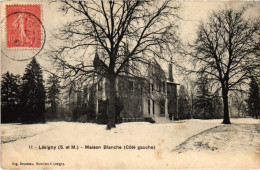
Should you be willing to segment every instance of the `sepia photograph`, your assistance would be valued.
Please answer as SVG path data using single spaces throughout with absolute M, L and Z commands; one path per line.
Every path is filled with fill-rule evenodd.
M 253 1 L 135 0 L 0 0 L 1 14 L 0 41 L 1 55 L 1 169 L 7 169 L 260 169 L 260 55 L 260 1 Z

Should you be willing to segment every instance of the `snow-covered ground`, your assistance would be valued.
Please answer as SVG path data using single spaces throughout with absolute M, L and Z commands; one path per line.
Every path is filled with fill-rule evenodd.
M 35 168 L 36 162 L 43 163 L 39 168 L 235 168 L 260 168 L 259 138 L 260 133 L 259 128 L 259 120 L 247 118 L 245 119 L 231 119 L 232 125 L 222 125 L 220 119 L 216 120 L 185 120 L 174 122 L 163 121 L 153 124 L 141 122 L 122 123 L 110 131 L 105 130 L 106 126 L 88 123 L 58 122 L 51 122 L 46 124 L 26 125 L 1 125 L 2 131 L 2 140 L 9 143 L 2 144 L 2 167 L 7 168 L 16 168 L 15 163 L 32 163 L 35 165 L 17 165 L 22 168 Z M 114 146 L 118 149 L 103 149 L 104 145 Z M 95 146 L 102 149 L 85 149 L 89 147 Z M 54 146 L 49 150 L 43 147 Z M 51 162 L 56 164 L 49 165 Z M 23 138 L 19 136 L 27 136 Z M 72 149 L 74 145 L 76 149 Z M 32 145 L 32 149 L 28 148 Z
M 255 150 L 256 153 L 260 154 L 260 150 L 257 150 L 256 147 L 260 148 L 260 126 L 256 124 L 233 124 L 231 125 L 227 125 L 215 127 L 202 132 L 198 134 L 193 136 L 178 146 L 173 151 L 181 153 L 194 150 L 199 151 L 217 151 L 219 152 L 224 151 L 228 151 L 232 152 L 233 151 L 238 150 L 242 152 L 244 151 Z
M 49 130 L 53 129 L 53 125 L 49 124 L 29 124 L 25 125 L 19 124 L 2 124 L 1 127 L 2 131 L 1 132 L 1 143 L 7 143 L 22 139 L 29 137 L 33 137 L 34 136 L 45 132 Z

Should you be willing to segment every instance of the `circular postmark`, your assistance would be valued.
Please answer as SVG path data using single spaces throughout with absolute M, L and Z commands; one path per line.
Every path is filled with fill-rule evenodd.
M 8 12 L 6 16 L 1 22 L 1 27 L 3 28 L 5 23 L 6 29 L 4 35 L 5 40 L 2 42 L 2 46 L 1 51 L 2 55 L 16 61 L 25 61 L 37 56 L 42 50 L 44 46 L 46 39 L 46 34 L 45 29 L 40 19 L 34 14 L 30 12 L 25 11 L 22 9 L 21 11 L 17 11 L 9 13 Z

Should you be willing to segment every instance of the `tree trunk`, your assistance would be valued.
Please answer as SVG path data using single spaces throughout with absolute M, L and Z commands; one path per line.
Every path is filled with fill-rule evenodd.
M 115 82 L 115 76 L 110 76 L 109 79 L 109 104 L 108 117 L 107 126 L 107 130 L 111 130 L 109 129 L 114 128 L 116 127 L 115 124 L 115 99 L 116 95 Z
M 228 98 L 228 94 L 226 90 L 222 88 L 222 95 L 224 107 L 224 118 L 222 123 L 225 124 L 230 124 L 231 122 L 230 123 L 229 112 Z

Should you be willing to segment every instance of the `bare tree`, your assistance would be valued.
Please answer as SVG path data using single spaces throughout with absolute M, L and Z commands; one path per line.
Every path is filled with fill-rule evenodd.
M 228 102 L 228 94 L 230 90 L 236 90 L 238 86 L 240 86 L 248 82 L 249 75 L 255 74 L 259 74 L 259 59 L 257 53 L 259 53 L 259 22 L 255 19 L 245 19 L 245 14 L 248 8 L 249 7 L 243 7 L 239 9 L 230 8 L 226 7 L 225 9 L 217 11 L 213 11 L 210 16 L 208 22 L 201 22 L 201 23 L 197 32 L 197 38 L 193 46 L 193 50 L 190 54 L 192 57 L 194 62 L 199 70 L 211 78 L 214 84 L 214 82 L 219 84 L 222 90 L 222 96 L 224 108 L 224 118 L 223 123 L 230 124 Z
M 244 92 L 240 91 L 241 92 L 234 92 L 232 96 L 232 100 L 231 98 L 232 103 L 235 108 L 237 112 L 237 117 L 243 117 L 245 114 L 246 100 L 246 96 Z
M 195 81 L 188 78 L 188 82 L 186 84 L 188 93 L 188 97 L 190 106 L 190 117 L 193 118 L 194 116 L 195 111 L 194 107 L 195 103 L 195 99 L 197 94 L 197 88 L 196 83 Z
M 172 1 L 144 0 L 104 1 L 91 0 L 93 1 L 60 1 L 60 11 L 68 15 L 74 15 L 74 18 L 69 22 L 61 27 L 55 37 L 63 42 L 59 47 L 54 47 L 49 51 L 48 55 L 52 60 L 57 70 L 57 73 L 65 79 L 73 77 L 72 81 L 87 81 L 87 79 L 93 77 L 93 74 L 109 79 L 109 111 L 107 129 L 115 128 L 115 81 L 117 77 L 126 72 L 130 75 L 136 73 L 142 73 L 143 69 L 140 69 L 140 64 L 149 64 L 152 58 L 155 57 L 162 59 L 167 59 L 167 55 L 173 47 L 178 41 L 176 31 L 177 25 L 178 13 L 180 6 Z M 96 54 L 94 65 L 92 62 Z M 129 70 L 124 68 L 129 66 Z

